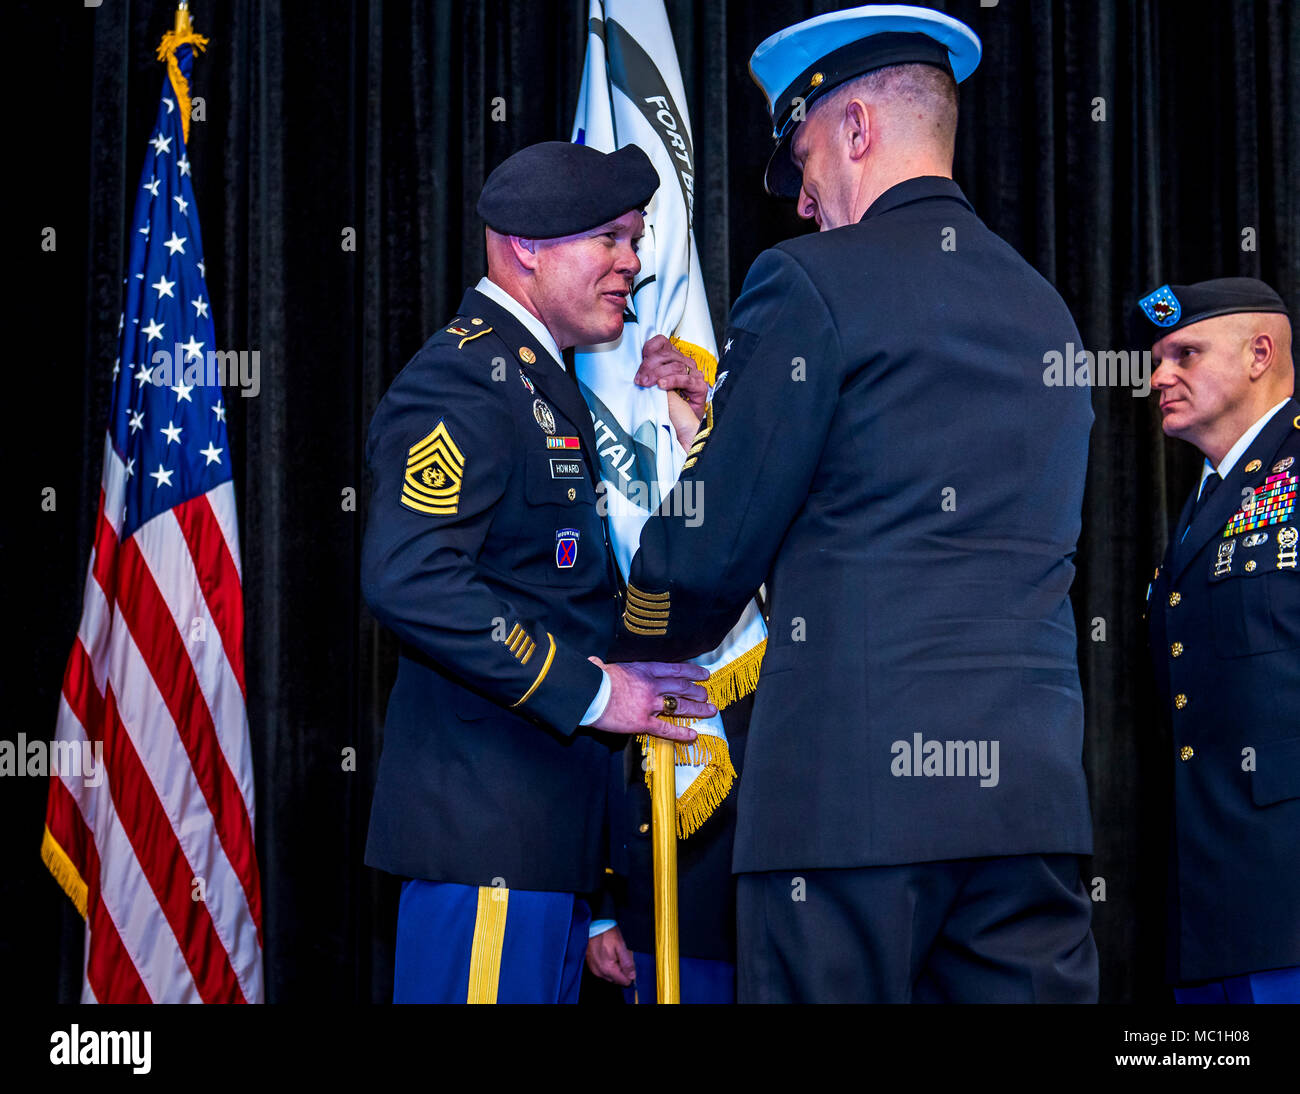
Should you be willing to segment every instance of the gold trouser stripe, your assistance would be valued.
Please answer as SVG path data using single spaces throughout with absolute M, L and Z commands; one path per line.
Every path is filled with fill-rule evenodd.
M 478 890 L 477 910 L 471 951 L 467 998 L 468 1004 L 495 1004 L 497 1000 L 500 970 L 509 893 L 508 888 L 480 886 Z
M 531 697 L 547 674 L 552 663 L 556 649 L 556 645 L 552 635 L 548 631 L 549 649 L 543 665 L 533 683 L 526 692 L 516 703 L 512 704 L 512 708 L 520 706 Z

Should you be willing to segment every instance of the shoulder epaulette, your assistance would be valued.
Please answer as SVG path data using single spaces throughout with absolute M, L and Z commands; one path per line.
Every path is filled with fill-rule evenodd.
M 479 337 L 492 331 L 492 327 L 484 325 L 484 320 L 476 317 L 466 320 L 458 316 L 444 332 L 459 337 L 457 348 L 463 348 L 465 344 Z

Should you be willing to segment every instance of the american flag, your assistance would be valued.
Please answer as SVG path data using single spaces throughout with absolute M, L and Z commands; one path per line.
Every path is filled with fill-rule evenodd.
M 91 753 L 102 744 L 103 778 L 52 770 L 41 856 L 87 920 L 83 1002 L 262 1002 L 260 883 L 254 844 L 254 794 L 246 706 L 240 561 L 225 402 L 207 354 L 216 348 L 185 132 L 192 47 L 168 35 L 159 51 L 175 58 L 163 89 L 137 193 L 95 532 L 79 628 L 63 680 L 55 740 Z M 178 368 L 158 353 L 179 354 Z

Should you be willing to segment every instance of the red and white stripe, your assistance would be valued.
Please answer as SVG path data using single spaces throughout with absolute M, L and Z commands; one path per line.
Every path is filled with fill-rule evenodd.
M 126 481 L 123 462 L 106 439 L 103 484 L 79 631 L 65 673 L 55 739 L 102 746 L 104 776 L 92 787 L 85 774 L 62 772 L 51 779 L 46 828 L 87 887 L 87 929 L 84 1001 L 262 1002 L 260 884 L 253 837 L 254 802 L 244 674 L 242 597 L 233 487 L 229 482 L 155 517 L 123 542 L 120 536 Z

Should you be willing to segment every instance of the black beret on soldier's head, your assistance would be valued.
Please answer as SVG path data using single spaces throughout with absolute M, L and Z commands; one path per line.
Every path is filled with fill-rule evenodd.
M 1137 325 L 1148 343 L 1159 340 L 1169 333 L 1209 318 L 1238 313 L 1289 313 L 1280 295 L 1264 282 L 1253 278 L 1232 277 L 1209 280 L 1186 285 L 1164 285 L 1138 300 Z
M 476 208 L 489 227 L 502 234 L 541 239 L 569 236 L 600 226 L 634 209 L 642 211 L 659 186 L 659 175 L 647 155 L 639 146 L 629 145 L 607 154 L 585 145 L 556 141 L 534 144 L 516 152 L 492 171 L 485 183 Z

